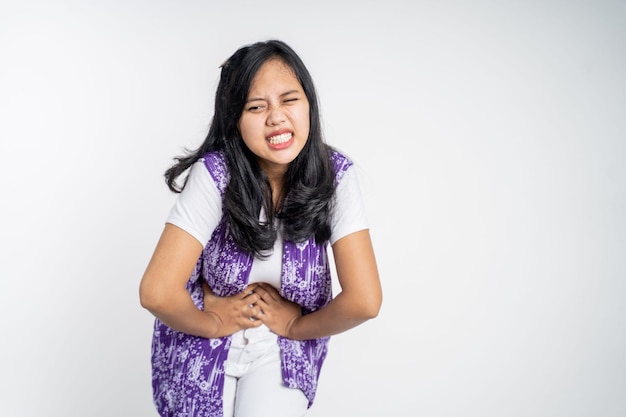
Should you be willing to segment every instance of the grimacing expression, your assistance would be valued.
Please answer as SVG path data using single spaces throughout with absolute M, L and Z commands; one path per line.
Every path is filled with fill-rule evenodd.
M 252 81 L 244 108 L 238 124 L 239 130 L 245 144 L 256 156 L 260 167 L 269 175 L 285 173 L 289 163 L 295 159 L 304 147 L 308 139 L 310 127 L 309 108 L 309 103 L 306 95 L 292 68 L 279 59 L 270 59 L 262 65 Z

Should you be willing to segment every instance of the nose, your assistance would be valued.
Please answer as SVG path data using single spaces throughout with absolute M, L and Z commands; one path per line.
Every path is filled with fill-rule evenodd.
M 283 122 L 285 121 L 285 115 L 282 109 L 278 106 L 273 106 L 275 107 L 271 107 L 269 113 L 268 113 L 266 122 L 268 126 L 275 126 L 279 125 Z

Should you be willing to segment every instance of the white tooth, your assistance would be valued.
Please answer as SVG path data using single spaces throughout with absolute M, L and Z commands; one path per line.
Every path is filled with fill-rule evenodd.
M 278 144 L 283 143 L 291 139 L 292 135 L 291 133 L 285 133 L 269 138 L 269 142 L 273 144 Z

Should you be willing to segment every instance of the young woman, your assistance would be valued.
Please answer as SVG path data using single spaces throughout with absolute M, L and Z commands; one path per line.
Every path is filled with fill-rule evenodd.
M 303 416 L 314 401 L 318 378 L 330 336 L 347 330 L 377 316 L 382 302 L 382 290 L 353 162 L 323 141 L 317 99 L 311 76 L 297 54 L 283 42 L 274 40 L 241 47 L 223 64 L 215 101 L 215 113 L 206 139 L 198 149 L 175 159 L 175 164 L 164 173 L 169 188 L 179 194 L 140 284 L 140 303 L 156 317 L 152 349 L 154 403 L 161 416 L 272 416 Z M 341 292 L 334 297 L 331 293 L 331 275 L 326 248 L 331 245 Z M 187 171 L 185 181 L 176 181 Z

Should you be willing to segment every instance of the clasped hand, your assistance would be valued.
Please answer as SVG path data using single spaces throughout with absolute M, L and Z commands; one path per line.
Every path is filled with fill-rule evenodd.
M 255 283 L 248 286 L 243 292 L 231 296 L 221 297 L 215 295 L 205 282 L 203 286 L 204 294 L 204 311 L 215 319 L 218 331 L 215 337 L 221 337 L 230 335 L 242 329 L 258 327 L 263 323 L 279 336 L 289 337 L 289 332 L 293 324 L 302 314 L 300 306 L 283 298 L 275 288 L 265 283 Z

